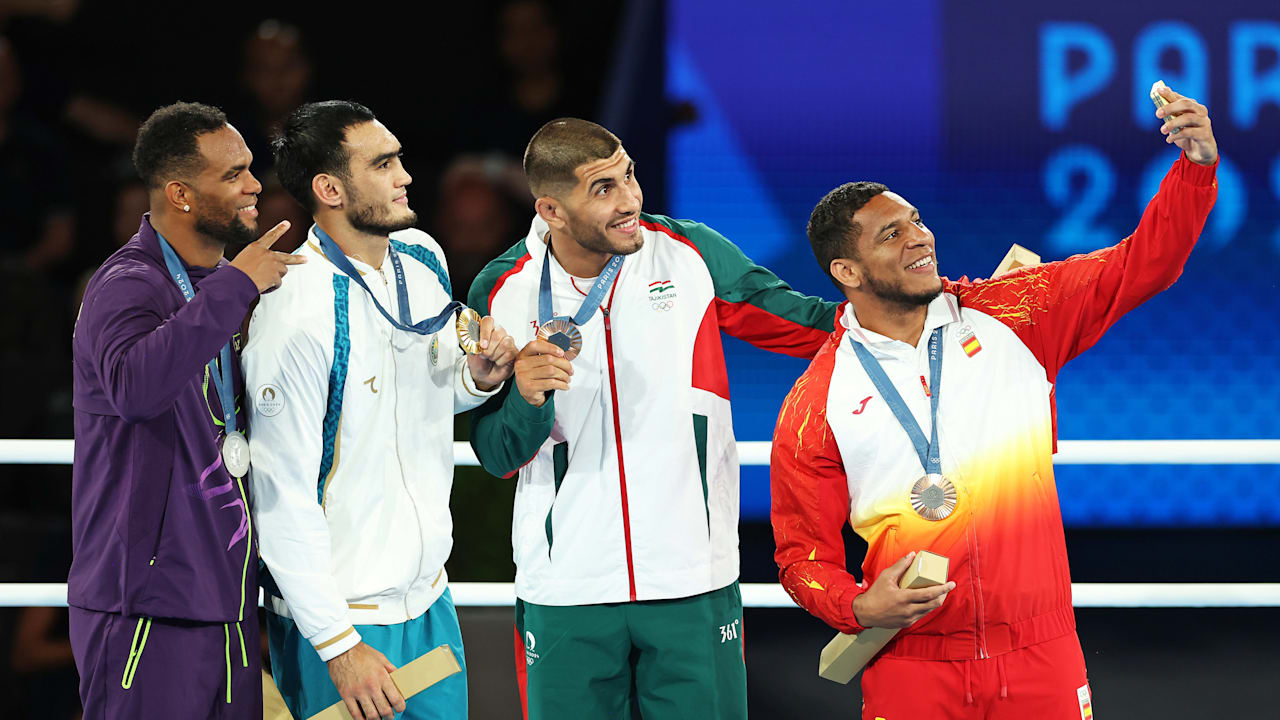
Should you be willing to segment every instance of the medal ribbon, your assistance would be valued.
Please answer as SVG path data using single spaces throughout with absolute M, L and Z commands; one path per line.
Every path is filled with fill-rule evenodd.
M 368 295 L 379 312 L 397 329 L 425 336 L 435 334 L 451 320 L 454 313 L 465 306 L 461 302 L 452 301 L 435 317 L 416 323 L 412 323 L 406 283 L 403 267 L 397 252 L 389 244 L 388 251 L 393 268 L 397 289 L 397 297 L 400 322 L 393 318 L 381 304 L 364 281 L 361 275 L 331 237 L 317 225 L 313 225 L 314 229 L 325 257 L 360 286 Z
M 939 404 L 942 361 L 942 339 L 944 328 L 939 326 L 931 335 L 928 346 L 930 369 L 931 415 L 931 437 L 927 444 L 921 428 L 876 358 L 864 347 L 850 338 L 855 353 L 873 383 L 911 440 L 926 474 L 941 474 L 937 414 Z
M 231 362 L 231 344 L 229 340 L 221 349 L 217 358 L 208 362 L 208 369 L 217 391 L 225 425 L 225 433 L 229 435 L 237 431 L 237 424 L 233 393 L 233 384 Z M 163 253 L 166 265 L 177 286 L 187 302 L 192 300 L 195 293 L 188 275 L 179 257 L 164 237 L 157 232 L 157 238 Z
M 624 255 L 614 255 L 610 259 L 587 294 L 577 312 L 571 317 L 565 317 L 579 328 L 589 322 L 599 308 L 605 296 L 616 280 L 625 257 Z M 553 319 L 553 311 L 550 274 L 551 251 L 548 238 L 539 290 L 538 315 L 540 327 Z

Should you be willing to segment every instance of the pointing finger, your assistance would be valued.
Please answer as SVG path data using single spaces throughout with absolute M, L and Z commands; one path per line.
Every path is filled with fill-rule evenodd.
M 272 247 L 277 240 L 290 228 L 291 224 L 289 221 L 285 220 L 280 222 L 254 243 L 257 245 L 268 248 Z

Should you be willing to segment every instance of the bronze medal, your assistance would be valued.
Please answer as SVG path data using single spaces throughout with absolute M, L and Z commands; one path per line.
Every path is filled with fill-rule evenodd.
M 577 326 L 568 317 L 555 317 L 540 326 L 537 332 L 537 337 L 550 342 L 565 351 L 565 358 L 572 361 L 582 349 L 582 338 L 581 333 Z
M 939 474 L 927 474 L 916 482 L 911 489 L 910 502 L 913 509 L 924 519 L 932 521 L 939 521 L 948 517 L 956 507 L 957 501 L 956 489 L 950 480 Z

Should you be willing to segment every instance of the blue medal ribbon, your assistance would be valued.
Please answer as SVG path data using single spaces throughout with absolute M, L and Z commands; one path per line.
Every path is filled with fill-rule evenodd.
M 321 249 L 326 258 L 353 280 L 366 292 L 379 312 L 397 329 L 425 336 L 434 334 L 450 322 L 454 313 L 465 306 L 460 301 L 452 301 L 436 316 L 415 324 L 412 323 L 406 283 L 403 266 L 398 254 L 392 246 L 387 247 L 397 287 L 397 297 L 400 320 L 393 318 L 381 304 L 364 281 L 361 275 L 331 237 L 316 224 L 313 228 L 320 242 Z
M 231 344 L 229 340 L 221 349 L 217 358 L 209 361 L 208 367 L 218 395 L 225 425 L 225 433 L 229 435 L 237 431 L 237 424 L 233 393 L 233 385 L 231 361 Z M 187 302 L 192 300 L 195 294 L 194 288 L 180 259 L 166 239 L 157 231 L 156 235 L 163 253 L 166 265 L 177 286 Z
M 552 320 L 566 320 L 579 327 L 589 322 L 599 308 L 605 296 L 618 277 L 625 255 L 613 255 L 597 278 L 578 310 L 573 316 L 553 316 L 550 270 L 551 255 L 550 248 L 550 238 L 548 238 L 540 282 L 538 308 L 539 326 L 543 325 Z
M 909 437 L 917 453 L 926 475 L 941 475 L 937 414 L 939 404 L 942 363 L 942 339 L 944 328 L 939 326 L 931 335 L 928 346 L 930 369 L 931 423 L 931 438 L 927 443 L 919 425 L 878 361 L 865 347 L 850 338 L 855 353 L 873 383 Z

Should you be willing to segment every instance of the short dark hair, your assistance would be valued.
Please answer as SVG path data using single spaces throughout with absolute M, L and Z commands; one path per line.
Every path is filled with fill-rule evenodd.
M 859 256 L 856 242 L 862 232 L 862 226 L 852 219 L 855 213 L 869 202 L 872 198 L 889 190 L 886 186 L 878 182 L 860 181 L 844 184 L 830 191 L 814 207 L 807 225 L 807 233 L 814 255 L 824 272 L 839 286 L 830 272 L 830 263 L 836 258 L 855 258 Z
M 546 123 L 532 137 L 524 154 L 523 167 L 531 190 L 535 196 L 561 193 L 577 185 L 576 169 L 583 164 L 613 156 L 621 146 L 621 141 L 610 131 L 596 123 L 576 118 L 560 118 Z
M 143 122 L 138 131 L 132 156 L 134 166 L 140 177 L 149 189 L 158 189 L 172 179 L 189 179 L 204 169 L 206 163 L 198 147 L 198 137 L 219 130 L 227 125 L 227 119 L 223 111 L 215 107 L 199 103 L 179 102 L 157 109 Z
M 276 173 L 283 187 L 310 213 L 315 213 L 317 202 L 311 187 L 313 178 L 319 174 L 332 174 L 348 182 L 350 155 L 344 143 L 347 128 L 376 120 L 375 116 L 367 107 L 352 101 L 332 100 L 305 104 L 290 113 L 280 134 L 272 142 Z

